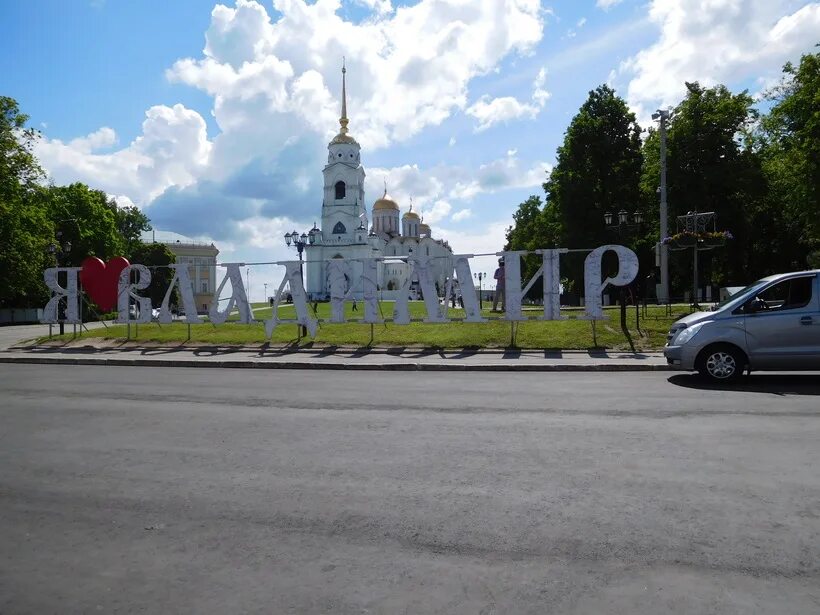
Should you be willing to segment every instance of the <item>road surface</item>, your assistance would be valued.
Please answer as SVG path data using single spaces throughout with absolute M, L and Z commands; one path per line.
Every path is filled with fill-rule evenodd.
M 337 613 L 816 613 L 820 611 L 820 387 L 815 376 L 755 376 L 740 390 L 702 389 L 691 375 L 656 373 L 417 373 L 0 365 L 0 612 Z

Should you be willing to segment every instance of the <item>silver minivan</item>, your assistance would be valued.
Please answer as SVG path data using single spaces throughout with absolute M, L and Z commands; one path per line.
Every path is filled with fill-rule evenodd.
M 673 324 L 668 334 L 664 354 L 669 364 L 678 369 L 698 371 L 704 376 L 717 381 L 729 381 L 740 377 L 744 370 L 820 370 L 820 269 L 775 275 L 764 278 L 736 293 L 707 312 L 696 312 L 680 319 Z

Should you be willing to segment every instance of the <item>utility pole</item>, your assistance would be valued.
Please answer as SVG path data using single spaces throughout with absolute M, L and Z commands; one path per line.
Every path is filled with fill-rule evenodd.
M 670 299 L 669 278 L 668 246 L 663 243 L 663 239 L 668 236 L 668 215 L 667 192 L 666 129 L 670 114 L 670 110 L 659 110 L 652 115 L 652 120 L 659 120 L 660 134 L 660 161 L 661 167 L 660 176 L 660 275 L 661 290 L 658 294 L 658 303 L 669 303 Z

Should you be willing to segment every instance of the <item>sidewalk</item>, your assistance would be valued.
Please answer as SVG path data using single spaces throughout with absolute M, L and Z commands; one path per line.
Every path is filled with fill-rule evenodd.
M 228 346 L 142 346 L 135 344 L 101 347 L 86 345 L 62 346 L 24 346 L 21 342 L 48 334 L 48 325 L 26 325 L 0 328 L 0 363 L 148 366 L 157 367 L 198 367 L 290 369 L 404 370 L 409 371 L 664 371 L 669 369 L 661 352 L 636 353 L 593 350 L 478 349 L 448 350 L 410 347 L 404 348 L 277 346 L 234 347 Z
M 597 351 L 526 350 L 518 349 L 442 351 L 436 349 L 412 348 L 330 348 L 311 349 L 287 347 L 279 348 L 234 348 L 226 347 L 170 348 L 124 347 L 113 349 L 84 348 L 80 347 L 60 348 L 42 347 L 0 350 L 0 363 L 20 363 L 182 367 L 210 367 L 233 368 L 382 370 L 425 371 L 659 371 L 669 369 L 661 353 L 632 353 Z

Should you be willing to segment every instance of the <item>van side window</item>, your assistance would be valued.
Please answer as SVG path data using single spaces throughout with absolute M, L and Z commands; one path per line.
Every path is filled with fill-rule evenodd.
M 811 300 L 812 296 L 814 276 L 807 276 L 788 280 L 778 283 L 762 292 L 758 296 L 766 305 L 766 311 L 777 311 L 791 309 L 799 309 L 807 306 Z

